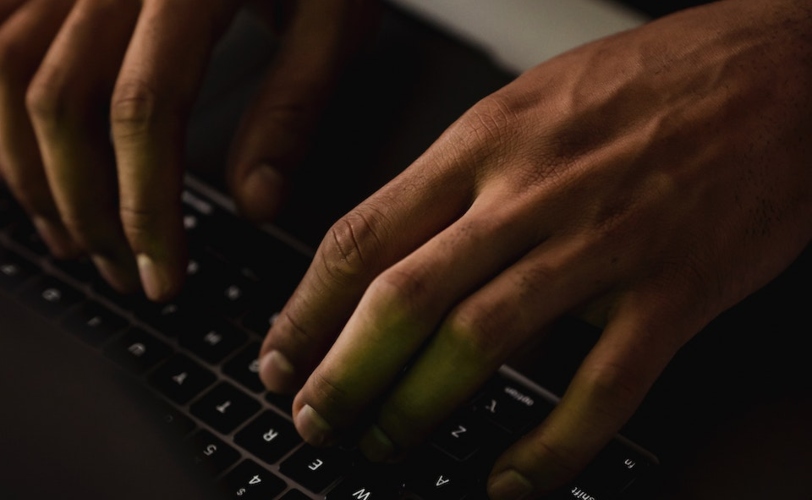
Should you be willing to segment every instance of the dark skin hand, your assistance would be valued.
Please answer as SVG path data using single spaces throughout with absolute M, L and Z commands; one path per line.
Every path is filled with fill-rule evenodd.
M 226 178 L 243 213 L 253 219 L 269 219 L 276 213 L 289 188 L 289 175 L 303 154 L 310 133 L 343 65 L 374 26 L 375 0 L 275 0 L 250 2 L 235 0 L 0 0 L 0 175 L 21 203 L 52 252 L 59 257 L 89 256 L 112 286 L 125 293 L 143 288 L 149 298 L 163 301 L 176 293 L 183 282 L 185 261 L 180 199 L 186 121 L 213 47 L 241 5 L 252 4 L 280 33 L 280 47 L 262 90 L 246 115 L 233 147 Z
M 727 0 L 662 19 L 638 29 L 597 41 L 539 65 L 481 102 L 459 119 L 409 168 L 337 222 L 324 239 L 307 274 L 269 332 L 261 351 L 261 377 L 270 390 L 295 393 L 294 420 L 299 431 L 312 445 L 332 444 L 362 418 L 372 418 L 359 446 L 373 460 L 388 460 L 416 446 L 509 358 L 558 316 L 572 311 L 606 327 L 551 415 L 498 458 L 487 484 L 494 500 L 537 499 L 574 476 L 626 422 L 676 351 L 719 314 L 771 280 L 797 257 L 812 235 L 812 1 Z

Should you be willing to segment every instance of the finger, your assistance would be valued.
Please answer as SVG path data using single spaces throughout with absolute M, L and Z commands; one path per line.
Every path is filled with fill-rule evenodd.
M 100 2 L 96 0 L 81 0 L 66 20 L 29 89 L 27 101 L 52 193 L 60 212 L 62 222 L 73 238 L 91 257 L 104 277 L 116 288 L 123 292 L 132 292 L 138 289 L 138 273 L 118 216 L 118 201 L 115 168 L 105 113 L 107 104 L 105 96 L 109 96 L 140 9 L 138 1 L 114 2 Z
M 236 2 L 222 1 L 201 3 L 191 0 L 167 2 L 159 0 L 145 0 L 131 43 L 127 52 L 113 93 L 110 118 L 118 168 L 121 217 L 126 237 L 136 257 L 142 284 L 148 297 L 154 300 L 164 300 L 175 294 L 182 283 L 186 256 L 180 199 L 183 160 L 182 156 L 186 121 L 214 41 L 233 14 Z
M 59 257 L 70 257 L 77 253 L 78 249 L 59 220 L 57 209 L 50 192 L 43 168 L 37 144 L 25 105 L 27 88 L 50 44 L 70 10 L 73 1 L 34 0 L 26 3 L 15 10 L 15 2 L 5 2 L 0 8 L 6 18 L 0 30 L 0 139 L 0 169 L 8 186 L 31 217 L 34 224 L 51 251 Z
M 358 44 L 358 39 L 369 31 L 368 13 L 370 1 L 354 2 L 343 0 L 300 0 L 293 5 L 292 22 L 285 32 L 262 91 L 245 117 L 235 139 L 229 164 L 228 177 L 232 191 L 241 210 L 248 217 L 257 220 L 270 220 L 277 212 L 288 194 L 291 171 L 303 158 L 310 135 L 345 63 Z
M 489 497 L 495 500 L 507 500 L 536 498 L 570 481 L 605 446 L 632 414 L 659 375 L 683 342 L 702 326 L 685 321 L 684 310 L 668 303 L 669 314 L 662 314 L 662 297 L 656 292 L 647 297 L 643 294 L 635 296 L 621 305 L 599 340 L 580 367 L 560 403 L 542 424 L 506 451 L 497 461 L 488 482 Z
M 0 23 L 5 23 L 10 17 L 13 14 L 27 1 L 25 0 L 2 0 L 0 3 Z
M 605 265 L 605 261 L 589 240 L 568 237 L 548 239 L 459 303 L 447 314 L 442 324 L 380 406 L 376 421 L 361 439 L 360 447 L 366 456 L 377 461 L 383 461 L 421 443 L 433 429 L 473 395 L 514 352 L 536 335 L 551 321 L 586 298 L 606 290 L 596 283 L 611 282 L 617 270 Z M 511 225 L 506 231 L 532 232 L 532 229 Z M 492 242 L 507 237 L 495 232 L 490 235 Z M 536 224 L 536 218 L 528 218 L 528 224 Z M 483 251 L 481 244 L 471 251 Z
M 324 442 L 333 437 L 322 431 L 328 426 L 338 434 L 351 424 L 395 379 L 458 300 L 480 286 L 538 242 L 533 219 L 517 216 L 514 207 L 506 207 L 499 196 L 480 196 L 468 212 L 459 220 L 404 259 L 384 272 L 370 285 L 352 316 L 330 351 L 308 380 L 294 402 L 295 421 L 302 435 L 312 443 Z M 306 411 L 300 411 L 305 404 L 310 408 Z
M 453 222 L 469 207 L 474 186 L 466 170 L 442 165 L 454 157 L 451 153 L 456 146 L 452 137 L 445 135 L 407 170 L 336 223 L 325 236 L 306 275 L 270 330 L 261 349 L 261 377 L 267 388 L 277 392 L 291 392 L 299 388 L 327 351 L 354 309 L 367 286 L 382 271 L 407 255 Z

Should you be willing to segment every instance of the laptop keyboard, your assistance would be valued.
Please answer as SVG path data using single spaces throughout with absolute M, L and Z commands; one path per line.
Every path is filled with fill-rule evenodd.
M 306 270 L 310 257 L 268 233 L 253 229 L 197 190 L 187 187 L 183 197 L 190 252 L 186 284 L 179 297 L 168 303 L 154 304 L 139 296 L 120 295 L 102 281 L 88 261 L 56 261 L 6 190 L 0 185 L 0 292 L 13 296 L 142 381 L 154 393 L 162 423 L 190 443 L 190 459 L 207 470 L 226 498 L 302 500 L 486 500 L 484 483 L 491 465 L 500 452 L 548 414 L 554 404 L 548 396 L 510 370 L 503 369 L 475 398 L 435 432 L 429 442 L 399 465 L 369 464 L 351 444 L 316 450 L 302 441 L 291 422 L 291 398 L 266 392 L 259 380 L 257 354 L 269 325 Z M 578 479 L 552 497 L 559 499 L 602 500 L 626 498 L 657 463 L 654 456 L 618 436 Z

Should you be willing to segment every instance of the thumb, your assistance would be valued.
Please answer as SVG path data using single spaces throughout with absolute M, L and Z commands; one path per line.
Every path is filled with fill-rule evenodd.
M 259 95 L 244 117 L 232 147 L 227 176 L 232 193 L 242 213 L 252 220 L 265 221 L 271 219 L 279 212 L 290 190 L 292 173 L 305 155 L 310 137 L 347 61 L 370 32 L 374 2 L 347 0 L 299 0 L 293 5 L 280 42 L 280 46 Z

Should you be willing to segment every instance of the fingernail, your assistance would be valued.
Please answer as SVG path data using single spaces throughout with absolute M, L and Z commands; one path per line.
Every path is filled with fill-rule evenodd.
M 141 281 L 145 292 L 148 298 L 152 300 L 161 300 L 166 296 L 170 287 L 168 281 L 159 268 L 151 258 L 145 254 L 139 254 L 137 257 L 137 264 L 139 271 Z
M 260 371 L 260 376 L 263 382 L 268 389 L 273 392 L 287 392 L 295 373 L 294 366 L 284 354 L 277 350 L 272 350 L 266 354 L 261 358 L 259 367 Z
M 49 220 L 43 217 L 33 217 L 32 223 L 43 241 L 55 257 L 62 259 L 69 259 L 77 256 L 80 252 L 77 246 L 65 229 L 53 223 Z
M 511 469 L 500 473 L 496 478 L 489 482 L 488 489 L 488 494 L 491 500 L 520 500 L 528 497 L 533 491 L 533 487 L 528 479 L 516 471 Z
M 333 431 L 332 426 L 323 418 L 309 405 L 305 405 L 295 417 L 295 424 L 298 432 L 306 442 L 314 446 L 324 446 L 329 442 Z
M 359 443 L 359 447 L 366 458 L 372 462 L 385 462 L 395 454 L 396 448 L 394 444 L 388 436 L 377 426 L 373 426 L 364 434 Z

